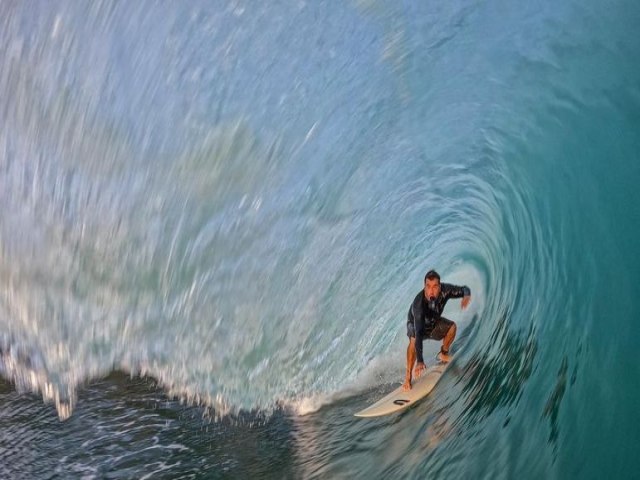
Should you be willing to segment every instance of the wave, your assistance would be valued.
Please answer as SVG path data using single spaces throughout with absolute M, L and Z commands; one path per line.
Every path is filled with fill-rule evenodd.
M 402 369 L 405 313 L 427 270 L 436 267 L 447 280 L 471 285 L 474 310 L 455 319 L 465 326 L 457 345 L 461 380 L 442 399 L 454 413 L 450 425 L 466 432 L 497 417 L 500 425 L 546 425 L 533 432 L 540 443 L 563 443 L 563 410 L 587 394 L 587 369 L 609 374 L 615 367 L 599 345 L 602 318 L 621 318 L 612 347 L 627 352 L 636 302 L 621 300 L 610 312 L 602 305 L 600 281 L 621 285 L 620 296 L 631 295 L 637 212 L 637 134 L 632 126 L 639 101 L 638 72 L 627 65 L 638 42 L 621 29 L 617 40 L 608 38 L 610 28 L 595 32 L 589 49 L 572 33 L 558 36 L 553 24 L 573 29 L 573 8 L 510 12 L 498 26 L 485 5 L 445 9 L 434 16 L 422 11 L 408 17 L 374 3 L 340 6 L 341 19 L 329 18 L 314 5 L 293 14 L 281 4 L 268 11 L 231 9 L 220 14 L 179 5 L 160 13 L 148 5 L 133 10 L 100 2 L 82 12 L 73 5 L 44 8 L 31 22 L 29 8 L 6 4 L 0 51 L 0 103 L 7 127 L 0 132 L 0 201 L 5 209 L 0 224 L 0 371 L 22 390 L 38 391 L 56 405 L 60 419 L 71 415 L 81 385 L 115 370 L 155 377 L 170 395 L 209 406 L 222 415 L 243 410 L 270 411 L 283 403 L 304 414 L 352 394 L 396 381 Z M 604 392 L 592 404 L 601 407 L 612 399 Z M 587 11 L 577 24 L 588 24 L 595 15 Z

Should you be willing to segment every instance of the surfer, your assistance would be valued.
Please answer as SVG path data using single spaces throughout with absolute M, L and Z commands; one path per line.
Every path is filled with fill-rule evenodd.
M 462 298 L 461 308 L 465 309 L 470 302 L 471 294 L 470 289 L 466 286 L 457 286 L 440 282 L 440 276 L 436 271 L 430 270 L 424 277 L 424 289 L 419 292 L 415 298 L 408 313 L 407 332 L 409 343 L 407 350 L 407 362 L 406 377 L 403 386 L 404 391 L 411 389 L 412 375 L 417 379 L 426 368 L 423 357 L 423 339 L 429 339 L 443 341 L 438 357 L 439 361 L 446 362 L 450 360 L 449 349 L 456 336 L 456 324 L 452 321 L 441 316 L 447 301 L 451 298 Z M 417 356 L 417 363 L 414 371 L 413 367 Z

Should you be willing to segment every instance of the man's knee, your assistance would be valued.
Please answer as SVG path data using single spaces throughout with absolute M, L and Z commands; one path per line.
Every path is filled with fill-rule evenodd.
M 451 322 L 451 326 L 450 324 L 447 334 L 448 335 L 455 335 L 457 331 L 457 327 L 455 322 Z

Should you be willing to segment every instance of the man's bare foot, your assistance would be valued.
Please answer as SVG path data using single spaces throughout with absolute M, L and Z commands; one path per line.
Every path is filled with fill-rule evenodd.
M 412 387 L 411 383 L 411 379 L 409 379 L 407 378 L 402 386 L 403 391 L 407 391 L 411 389 Z
M 448 363 L 451 359 L 451 358 L 450 354 L 446 353 L 445 353 L 441 351 L 437 356 L 438 360 L 444 363 Z

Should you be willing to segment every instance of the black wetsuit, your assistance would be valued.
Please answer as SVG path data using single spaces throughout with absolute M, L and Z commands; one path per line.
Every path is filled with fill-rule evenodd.
M 466 286 L 457 286 L 445 283 L 441 283 L 441 290 L 439 295 L 433 300 L 426 300 L 423 289 L 417 294 L 408 312 L 407 333 L 409 337 L 415 337 L 415 346 L 418 362 L 424 363 L 423 356 L 423 338 L 430 338 L 441 341 L 444 336 L 453 322 L 444 318 L 441 315 L 447 302 L 450 298 L 460 298 L 470 295 L 470 289 Z

